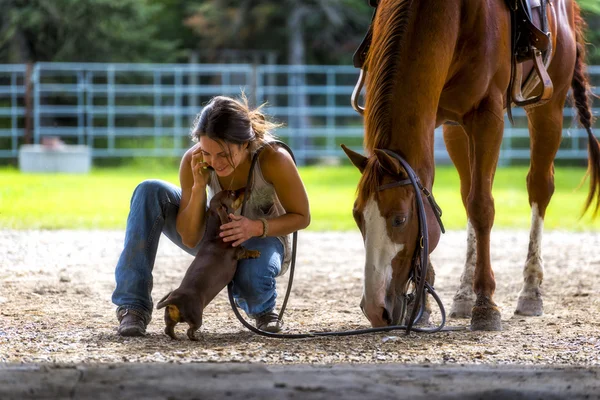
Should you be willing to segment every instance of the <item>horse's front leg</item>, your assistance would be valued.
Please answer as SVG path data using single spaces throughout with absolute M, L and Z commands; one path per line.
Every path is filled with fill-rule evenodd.
M 467 250 L 465 264 L 460 280 L 460 285 L 453 299 L 452 307 L 450 313 L 450 318 L 470 318 L 475 301 L 475 298 L 473 290 L 473 280 L 476 262 L 476 239 L 475 232 L 472 225 L 469 220 L 467 228 Z
M 475 304 L 472 309 L 471 324 L 471 330 L 502 330 L 501 314 L 493 300 L 493 296 L 496 285 L 490 259 L 490 235 L 495 215 L 494 201 L 492 195 L 492 186 L 499 155 L 504 125 L 502 102 L 502 95 L 500 91 L 494 95 L 483 100 L 477 109 L 465 117 L 465 128 L 470 139 L 472 176 L 471 186 L 467 200 L 467 208 L 468 218 L 475 232 L 476 250 L 476 259 L 473 280 L 473 289 L 476 296 Z
M 458 125 L 444 125 L 443 132 L 447 151 L 460 177 L 460 185 L 462 201 L 466 211 L 467 205 L 467 199 L 470 192 L 471 184 L 471 172 L 469 148 L 469 141 L 466 133 L 462 126 Z M 475 232 L 472 225 L 469 220 L 467 227 L 467 250 L 465 263 L 463 271 L 461 275 L 460 286 L 453 299 L 451 310 L 449 316 L 452 318 L 470 318 L 475 300 L 473 289 L 473 281 L 476 259 L 476 243 Z

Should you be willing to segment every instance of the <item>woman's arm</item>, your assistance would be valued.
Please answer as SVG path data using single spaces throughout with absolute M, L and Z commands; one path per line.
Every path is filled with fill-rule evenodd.
M 273 185 L 276 193 L 286 213 L 281 216 L 267 220 L 267 236 L 282 236 L 307 227 L 310 222 L 310 215 L 308 199 L 305 189 L 293 160 L 285 149 L 275 149 L 268 147 L 260 155 L 259 160 L 264 179 Z M 232 242 L 232 246 L 237 246 L 249 239 L 263 234 L 263 223 L 259 220 L 252 220 L 242 216 L 237 216 L 230 214 L 231 222 L 222 225 L 220 235 L 225 242 Z
M 185 153 L 181 161 L 179 175 L 182 195 L 176 222 L 176 229 L 182 239 L 183 244 L 190 248 L 195 247 L 201 239 L 204 231 L 204 221 L 206 206 L 206 185 L 208 181 L 208 171 L 202 169 L 202 160 L 200 152 L 200 148 L 197 143 Z
M 261 153 L 259 161 L 265 180 L 273 185 L 280 201 L 286 212 L 284 215 L 274 218 L 268 220 L 268 236 L 282 236 L 306 228 L 310 223 L 310 213 L 308 197 L 305 188 L 295 164 L 290 154 L 283 148 L 272 148 L 268 147 Z M 262 223 L 258 221 L 260 225 L 259 231 L 262 235 Z

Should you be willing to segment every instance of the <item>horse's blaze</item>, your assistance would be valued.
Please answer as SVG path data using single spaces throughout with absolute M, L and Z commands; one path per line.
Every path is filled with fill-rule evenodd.
M 366 256 L 365 269 L 364 292 L 363 298 L 365 307 L 364 311 L 368 319 L 373 323 L 381 322 L 382 316 L 382 312 L 381 308 L 386 306 L 385 301 L 393 275 L 392 262 L 396 255 L 404 249 L 405 245 L 400 243 L 394 243 L 388 235 L 388 231 L 386 227 L 386 220 L 381 214 L 378 204 L 374 199 L 370 199 L 366 204 L 363 211 L 364 227 L 365 230 L 364 235 Z

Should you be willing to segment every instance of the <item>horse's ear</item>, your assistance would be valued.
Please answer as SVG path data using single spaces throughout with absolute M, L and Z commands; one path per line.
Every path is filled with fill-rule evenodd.
M 375 149 L 374 153 L 378 160 L 381 166 L 392 175 L 400 175 L 403 169 L 399 161 L 385 152 L 379 149 Z
M 354 166 L 358 168 L 361 173 L 363 173 L 365 168 L 367 164 L 368 158 L 350 149 L 343 144 L 341 144 L 341 146 L 343 150 L 346 154 Z

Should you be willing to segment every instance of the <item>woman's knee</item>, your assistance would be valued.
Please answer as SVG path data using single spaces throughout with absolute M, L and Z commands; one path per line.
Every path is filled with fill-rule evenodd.
M 148 179 L 138 184 L 133 193 L 133 198 L 140 197 L 146 198 L 150 198 L 157 197 L 161 192 L 166 191 L 165 182 L 159 180 L 153 179 Z
M 180 194 L 177 188 L 168 182 L 156 179 L 148 179 L 138 184 L 133 193 L 131 201 L 132 203 L 142 201 L 148 201 L 153 203 L 158 202 L 164 203 L 167 202 L 179 204 Z

